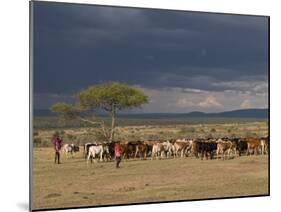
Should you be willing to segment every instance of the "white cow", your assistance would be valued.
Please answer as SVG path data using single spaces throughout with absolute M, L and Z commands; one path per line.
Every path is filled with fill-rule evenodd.
M 69 153 L 72 155 L 74 151 L 74 144 L 64 144 L 62 150 L 63 152 L 66 156 L 67 158 Z
M 87 158 L 90 146 L 97 146 L 97 143 L 95 142 L 91 143 L 85 143 L 84 146 L 83 150 L 83 154 L 85 158 L 86 160 Z
M 100 157 L 98 158 L 100 159 L 98 160 L 103 161 L 104 152 L 105 153 L 109 154 L 109 149 L 107 145 L 101 144 L 100 145 L 94 146 L 90 146 L 88 152 L 87 163 L 87 165 L 89 161 L 91 158 L 91 164 L 92 162 L 92 158 Z
M 160 159 L 158 158 L 163 157 L 164 151 L 165 151 L 164 146 L 162 143 L 158 142 L 154 144 L 153 143 L 151 158 L 152 161 L 155 156 L 156 159 Z
M 171 141 L 166 141 L 162 143 L 162 144 L 164 148 L 164 152 L 166 153 L 166 156 L 167 158 L 172 156 L 173 155 L 174 155 L 174 159 L 175 158 L 175 154 L 173 154 L 175 152 L 175 148 L 173 144 L 171 143 L 169 142 Z
M 263 155 L 264 154 L 268 154 L 268 145 L 269 141 L 268 137 L 263 137 L 263 139 L 262 137 L 260 141 L 261 145 L 261 154 Z

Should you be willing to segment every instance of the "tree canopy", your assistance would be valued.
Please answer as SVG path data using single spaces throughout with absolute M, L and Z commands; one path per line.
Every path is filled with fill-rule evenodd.
M 99 84 L 88 88 L 84 90 L 77 94 L 78 103 L 79 108 L 83 110 L 87 110 L 92 109 L 101 108 L 108 112 L 125 109 L 130 109 L 141 106 L 143 104 L 148 102 L 148 98 L 142 90 L 128 86 L 127 84 L 116 82 L 111 82 L 109 83 Z
M 115 124 L 115 119 L 117 111 L 128 109 L 132 109 L 140 106 L 148 102 L 148 98 L 143 91 L 137 88 L 131 87 L 125 83 L 113 82 L 106 83 L 95 85 L 88 88 L 79 92 L 76 96 L 76 101 L 75 105 L 72 105 L 61 102 L 54 104 L 51 109 L 55 112 L 61 115 L 65 118 L 69 118 L 71 119 L 78 118 L 83 121 L 90 122 L 88 123 L 96 124 L 97 122 L 82 117 L 82 114 L 88 112 L 93 112 L 97 109 L 101 109 L 107 112 L 111 117 L 111 123 L 110 136 L 108 136 L 111 142 L 113 140 Z M 101 122 L 105 136 L 106 138 L 108 133 L 105 133 L 104 122 Z

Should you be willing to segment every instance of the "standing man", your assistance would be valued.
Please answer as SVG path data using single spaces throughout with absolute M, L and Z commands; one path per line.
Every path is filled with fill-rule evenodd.
M 119 165 L 121 161 L 121 159 L 122 151 L 121 146 L 119 141 L 117 141 L 115 145 L 115 154 L 116 164 L 116 168 L 120 168 Z
M 61 164 L 60 163 L 60 151 L 62 147 L 62 140 L 57 133 L 55 136 L 54 134 L 53 142 L 55 153 L 55 163 Z

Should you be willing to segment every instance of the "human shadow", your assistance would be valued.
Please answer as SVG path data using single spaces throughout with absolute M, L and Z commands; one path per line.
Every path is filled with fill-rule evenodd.
M 18 208 L 19 208 L 25 211 L 29 211 L 29 203 L 23 202 L 19 203 L 17 203 Z

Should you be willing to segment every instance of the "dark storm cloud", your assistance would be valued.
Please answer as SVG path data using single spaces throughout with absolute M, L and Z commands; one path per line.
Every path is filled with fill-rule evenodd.
M 130 84 L 153 89 L 174 87 L 200 89 L 208 91 L 245 90 L 241 83 L 251 82 L 253 91 L 256 84 L 262 81 L 267 81 L 268 45 L 267 17 L 226 15 L 202 13 L 124 8 L 35 2 L 34 19 L 34 46 L 35 50 L 34 65 L 34 89 L 36 93 L 70 94 L 88 86 L 99 82 L 116 80 Z M 233 84 L 232 80 L 239 83 Z

